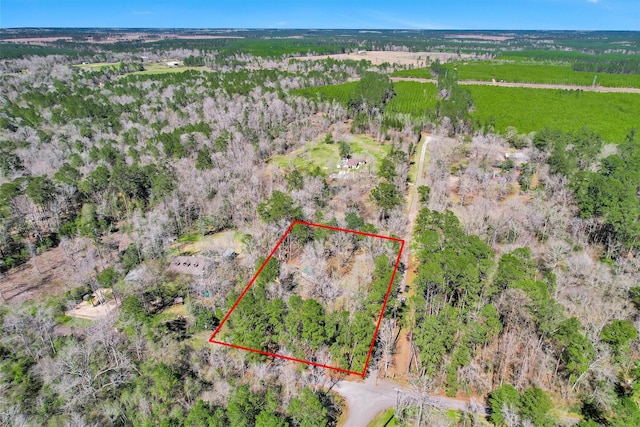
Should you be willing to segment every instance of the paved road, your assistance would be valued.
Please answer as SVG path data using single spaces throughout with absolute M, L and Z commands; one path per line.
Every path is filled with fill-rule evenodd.
M 377 372 L 373 372 L 363 383 L 341 381 L 335 385 L 333 389 L 345 398 L 349 407 L 349 414 L 344 426 L 349 427 L 366 427 L 378 413 L 395 406 L 400 395 L 404 398 L 408 398 L 417 402 L 417 394 L 412 390 L 387 381 L 376 380 Z M 436 396 L 429 396 L 427 405 L 442 409 L 452 409 L 462 411 L 471 411 L 470 405 L 466 402 L 451 398 Z M 486 408 L 481 406 L 477 408 L 480 415 L 486 415 Z
M 506 82 L 497 82 L 470 80 L 462 80 L 457 82 L 461 85 L 482 85 L 506 87 L 519 87 L 528 88 L 549 89 L 572 90 L 580 90 L 588 92 L 608 92 L 631 93 L 636 93 L 640 94 L 640 88 L 613 87 L 593 86 L 566 85 L 552 84 L 528 83 Z M 404 77 L 392 77 L 391 81 L 411 81 L 427 83 L 437 83 L 437 80 L 431 79 Z

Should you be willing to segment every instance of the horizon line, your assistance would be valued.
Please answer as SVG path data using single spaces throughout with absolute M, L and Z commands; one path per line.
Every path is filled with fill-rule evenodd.
M 457 31 L 488 32 L 615 32 L 640 33 L 640 30 L 616 29 L 536 29 L 532 28 L 514 29 L 505 28 L 501 29 L 453 28 L 384 28 L 362 27 L 363 28 L 345 27 L 265 27 L 132 27 L 110 26 L 93 26 L 89 27 L 75 26 L 36 26 L 2 27 L 0 24 L 0 31 L 9 30 L 25 30 L 48 29 L 82 30 L 99 29 L 124 30 L 195 30 L 258 31 L 270 30 L 281 31 L 345 31 L 395 31 L 418 32 L 432 31 L 434 32 Z

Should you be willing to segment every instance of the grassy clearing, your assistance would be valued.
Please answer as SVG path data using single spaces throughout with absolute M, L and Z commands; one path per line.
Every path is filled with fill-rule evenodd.
M 202 331 L 194 334 L 187 340 L 191 345 L 193 349 L 197 351 L 202 349 L 207 345 L 209 345 L 209 339 L 213 331 L 205 330 L 207 331 Z
M 72 66 L 74 67 L 82 69 L 88 71 L 99 71 L 103 69 L 103 68 L 112 67 L 119 68 L 121 64 L 121 62 L 110 63 L 106 62 L 102 62 L 100 63 L 78 64 Z
M 369 423 L 368 427 L 394 427 L 399 425 L 397 421 L 394 416 L 395 412 L 395 409 L 391 408 L 380 413 Z
M 451 409 L 447 409 L 449 410 L 446 410 L 446 415 L 449 420 L 453 422 L 457 425 L 462 421 L 462 413 L 459 411 Z
M 531 83 L 586 86 L 591 86 L 597 75 L 596 84 L 605 87 L 629 87 L 636 88 L 640 87 L 640 75 L 630 74 L 615 74 L 574 71 L 571 65 L 559 64 L 523 63 L 524 62 L 510 63 L 479 61 L 481 62 L 457 63 L 448 64 L 444 66 L 451 72 L 455 70 L 460 81 L 469 80 L 489 81 L 493 80 L 518 83 Z M 422 78 L 433 78 L 429 69 L 415 69 L 413 70 L 404 70 L 394 73 L 394 76 Z
M 471 92 L 474 102 L 473 119 L 483 124 L 493 121 L 496 130 L 503 133 L 508 126 L 515 126 L 520 133 L 526 133 L 548 127 L 565 131 L 574 131 L 587 127 L 599 133 L 606 140 L 613 143 L 623 141 L 630 129 L 638 126 L 638 117 L 640 117 L 640 98 L 637 94 L 617 93 L 601 93 L 577 91 L 498 87 L 490 86 L 467 86 Z
M 321 138 L 317 140 L 310 142 L 288 154 L 275 156 L 271 159 L 271 163 L 283 168 L 290 169 L 300 169 L 298 170 L 309 172 L 318 168 L 325 174 L 333 173 L 339 170 L 337 166 L 340 161 L 339 148 L 339 143 L 327 144 L 323 143 Z M 364 158 L 368 163 L 365 167 L 370 167 L 375 168 L 379 161 L 388 154 L 389 146 L 382 145 L 371 138 L 366 136 L 348 136 L 344 139 L 351 144 L 352 157 L 359 158 Z
M 207 235 L 202 235 L 196 232 L 189 233 L 181 237 L 171 246 L 170 253 L 171 256 L 186 255 L 195 255 L 217 248 L 232 248 L 237 253 L 242 253 L 242 234 L 236 231 L 226 231 Z
M 128 75 L 154 75 L 175 73 L 179 73 L 190 70 L 204 71 L 208 71 L 209 69 L 203 66 L 179 66 L 171 67 L 162 62 L 158 63 L 144 64 L 144 71 L 137 71 L 125 74 Z M 121 62 L 111 63 L 102 62 L 104 63 L 79 64 L 73 66 L 87 71 L 101 71 L 107 68 L 112 68 L 117 70 L 121 67 Z
M 168 321 L 174 320 L 179 317 L 189 318 L 189 320 L 193 320 L 191 316 L 187 312 L 185 304 L 177 304 L 166 308 L 161 311 L 154 316 L 154 321 L 158 324 Z
M 145 70 L 131 73 L 129 74 L 136 75 L 153 75 L 175 73 L 179 73 L 190 70 L 203 71 L 208 71 L 209 69 L 205 67 L 201 66 L 196 67 L 186 66 L 182 66 L 170 67 L 163 63 L 152 63 L 144 66 Z
M 202 236 L 200 233 L 196 232 L 192 232 L 181 236 L 177 239 L 177 242 L 182 243 L 193 242 L 197 242 L 201 240 Z
M 89 327 L 95 323 L 91 320 L 73 317 L 67 316 L 64 317 L 71 319 L 63 323 L 72 328 L 76 328 L 81 329 Z

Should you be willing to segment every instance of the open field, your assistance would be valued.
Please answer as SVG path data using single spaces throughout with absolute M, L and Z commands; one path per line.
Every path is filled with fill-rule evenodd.
M 520 133 L 526 133 L 548 127 L 565 131 L 573 131 L 587 127 L 601 134 L 604 139 L 611 142 L 621 142 L 632 128 L 638 126 L 638 117 L 640 117 L 640 96 L 636 94 L 620 93 L 598 93 L 575 91 L 469 85 L 474 102 L 473 119 L 485 123 L 494 118 L 496 130 L 502 132 L 509 126 L 515 126 Z
M 190 70 L 203 71 L 208 71 L 209 69 L 205 67 L 201 66 L 178 66 L 172 67 L 168 66 L 164 63 L 155 63 L 151 64 L 144 64 L 145 71 L 137 71 L 129 74 L 136 75 L 153 75 L 173 73 L 178 73 Z
M 72 66 L 74 67 L 89 71 L 98 71 L 108 67 L 116 67 L 120 66 L 121 62 L 110 63 L 108 62 L 100 62 L 98 63 L 86 63 L 74 65 Z
M 494 80 L 498 82 L 533 83 L 587 86 L 592 86 L 596 77 L 596 86 L 613 87 L 623 87 L 640 88 L 640 75 L 632 74 L 617 74 L 574 71 L 571 65 L 562 64 L 501 63 L 481 61 L 483 62 L 455 63 L 447 64 L 446 68 L 451 72 L 456 72 L 459 81 L 472 80 L 485 81 L 490 82 Z M 400 77 L 433 78 L 429 69 L 425 68 L 399 71 L 392 75 Z
M 186 238 L 179 239 L 173 243 L 171 250 L 171 254 L 175 256 L 180 255 L 194 255 L 203 254 L 212 251 L 219 251 L 223 252 L 231 247 L 237 254 L 243 253 L 243 249 L 241 240 L 242 236 L 241 233 L 231 230 L 203 236 L 199 234 L 195 234 L 191 235 Z
M 173 73 L 178 73 L 190 70 L 207 71 L 208 68 L 201 66 L 169 66 L 164 62 L 157 62 L 159 63 L 144 64 L 144 71 L 137 71 L 126 74 L 143 75 L 153 75 Z M 73 66 L 88 71 L 100 71 L 106 68 L 112 67 L 116 69 L 121 65 L 121 62 L 110 63 L 106 62 L 100 62 L 102 63 L 79 64 Z
M 285 155 L 279 155 L 275 156 L 271 159 L 271 163 L 283 168 L 294 168 L 309 171 L 319 167 L 325 173 L 329 174 L 338 171 L 337 165 L 340 161 L 339 148 L 339 143 L 326 144 L 321 139 L 311 142 Z M 357 158 L 362 158 L 367 161 L 367 165 L 361 166 L 360 171 L 364 168 L 375 172 L 379 161 L 388 154 L 389 146 L 383 145 L 364 135 L 357 136 L 349 135 L 345 135 L 343 139 L 351 144 L 352 157 Z

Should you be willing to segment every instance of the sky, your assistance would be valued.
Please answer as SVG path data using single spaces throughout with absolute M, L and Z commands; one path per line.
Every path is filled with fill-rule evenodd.
M 455 29 L 554 30 L 627 30 L 640 31 L 640 0 L 362 0 L 144 0 L 0 0 L 0 28 L 27 27 L 95 27 L 146 28 L 330 28 L 353 29 Z

